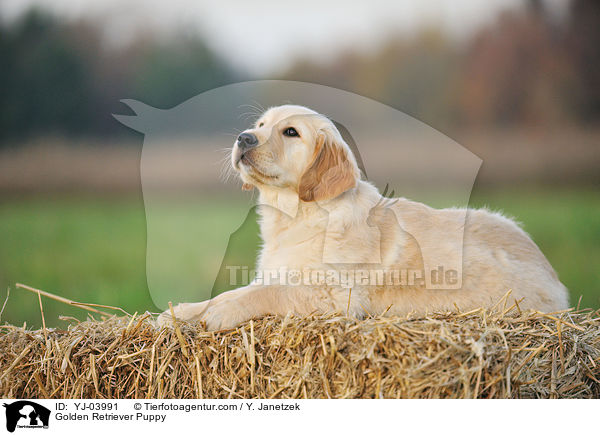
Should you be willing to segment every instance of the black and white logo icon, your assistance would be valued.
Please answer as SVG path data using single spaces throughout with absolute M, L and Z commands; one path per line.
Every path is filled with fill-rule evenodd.
M 43 406 L 31 401 L 22 400 L 8 404 L 4 404 L 6 416 L 6 427 L 9 432 L 14 432 L 16 428 L 25 428 L 29 429 L 34 428 L 48 428 L 51 411 Z

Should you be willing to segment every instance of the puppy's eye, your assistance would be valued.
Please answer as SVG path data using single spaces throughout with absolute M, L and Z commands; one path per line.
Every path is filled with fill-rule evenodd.
M 291 127 L 284 130 L 283 133 L 284 136 L 293 137 L 298 137 L 299 135 L 297 131 L 292 127 Z
M 264 122 L 261 122 L 258 127 L 259 127 L 259 128 L 264 126 Z

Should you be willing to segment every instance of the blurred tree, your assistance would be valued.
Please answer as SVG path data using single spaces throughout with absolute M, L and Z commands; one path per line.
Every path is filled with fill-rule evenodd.
M 21 141 L 35 136 L 52 135 L 64 135 L 109 136 L 117 134 L 131 134 L 129 130 L 113 119 L 111 113 L 122 111 L 119 99 L 134 98 L 159 107 L 173 106 L 204 91 L 232 82 L 235 76 L 231 69 L 223 62 L 197 37 L 176 37 L 158 42 L 153 39 L 138 38 L 129 46 L 122 49 L 107 48 L 102 44 L 100 29 L 87 22 L 64 23 L 39 10 L 31 10 L 18 21 L 0 27 L 0 138 L 0 146 Z
M 93 97 L 90 82 L 90 73 L 84 61 L 72 48 L 67 34 L 58 27 L 53 19 L 35 10 L 30 12 L 12 28 L 0 28 L 0 56 L 3 66 L 0 73 L 0 139 L 31 136 L 42 133 L 81 133 L 89 130 Z
M 230 83 L 234 80 L 234 74 L 203 42 L 196 38 L 184 38 L 177 38 L 177 43 L 150 44 L 145 47 L 140 54 L 136 69 L 138 73 L 132 79 L 132 90 L 134 95 L 149 104 L 161 107 L 169 107 L 180 103 L 204 91 Z
M 574 90 L 576 105 L 579 117 L 586 121 L 598 121 L 600 117 L 600 3 L 596 0 L 572 0 L 568 22 L 568 32 L 567 47 L 578 76 L 577 86 Z
M 464 120 L 469 124 L 489 124 L 494 123 L 499 125 L 524 124 L 546 124 L 567 119 L 571 116 L 568 100 L 568 94 L 572 77 L 572 69 L 562 39 L 562 32 L 551 23 L 539 1 L 533 1 L 524 12 L 504 12 L 494 25 L 480 32 L 468 48 L 463 65 L 459 86 L 461 90 L 458 105 Z
M 454 90 L 453 85 L 457 68 L 458 52 L 439 30 L 427 27 L 410 40 L 394 38 L 371 55 L 361 56 L 355 53 L 346 53 L 329 64 L 320 65 L 304 60 L 294 66 L 282 76 L 286 79 L 314 82 L 343 89 L 373 98 L 392 106 L 420 119 L 439 126 L 444 124 L 454 115 L 448 111 Z

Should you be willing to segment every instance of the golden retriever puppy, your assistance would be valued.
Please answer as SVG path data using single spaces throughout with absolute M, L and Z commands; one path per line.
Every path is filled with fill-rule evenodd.
M 510 219 L 485 210 L 436 209 L 402 198 L 391 200 L 384 198 L 372 184 L 362 180 L 355 158 L 332 121 L 306 107 L 286 105 L 267 110 L 257 121 L 254 127 L 243 132 L 233 146 L 231 162 L 247 189 L 254 187 L 259 191 L 260 226 L 263 244 L 257 263 L 258 279 L 244 287 L 224 293 L 208 301 L 178 305 L 173 309 L 177 318 L 188 321 L 203 320 L 210 330 L 231 328 L 246 320 L 268 314 L 301 316 L 316 313 L 341 313 L 359 318 L 369 315 L 421 315 L 431 311 L 464 310 L 493 306 L 510 290 L 510 301 L 517 300 L 520 308 L 547 311 L 561 310 L 568 307 L 567 290 L 545 257 L 525 232 Z M 462 265 L 462 270 L 449 272 L 447 288 L 431 288 L 428 273 L 435 269 L 436 261 Z M 158 318 L 159 324 L 171 324 L 170 310 Z M 464 232 L 464 237 L 449 237 L 458 228 Z M 352 274 L 353 280 L 341 279 Z M 425 252 L 434 258 L 424 259 Z

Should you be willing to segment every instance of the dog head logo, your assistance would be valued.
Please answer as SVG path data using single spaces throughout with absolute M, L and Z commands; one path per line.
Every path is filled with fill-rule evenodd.
M 429 126 L 393 108 L 361 96 L 326 86 L 292 81 L 254 81 L 229 85 L 200 94 L 168 110 L 157 109 L 133 100 L 122 101 L 133 110 L 134 115 L 114 115 L 121 123 L 144 134 L 140 171 L 147 226 L 146 274 L 150 294 L 157 306 L 164 309 L 170 302 L 209 299 L 219 292 L 236 287 L 223 288 L 221 278 L 227 278 L 235 267 L 243 273 L 254 267 L 253 260 L 238 256 L 239 250 L 233 247 L 237 240 L 247 246 L 251 238 L 257 248 L 259 244 L 255 209 L 240 211 L 232 207 L 229 198 L 240 198 L 240 183 L 223 183 L 219 170 L 225 167 L 231 176 L 231 148 L 237 137 L 252 125 L 251 116 L 257 119 L 268 108 L 288 103 L 308 107 L 330 119 L 335 126 L 334 136 L 350 149 L 364 177 L 383 191 L 387 184 L 400 196 L 437 207 L 457 207 L 455 227 L 433 230 L 452 234 L 452 244 L 460 251 L 450 258 L 439 253 L 432 244 L 421 243 L 422 229 L 417 225 L 408 228 L 402 220 L 389 215 L 385 220 L 396 223 L 421 246 L 426 280 L 438 270 L 456 270 L 458 274 L 454 289 L 462 285 L 462 247 L 467 206 L 481 160 L 467 149 Z M 360 263 L 364 260 L 349 250 L 342 259 L 335 256 L 340 250 L 330 249 L 328 235 L 341 230 L 332 226 L 327 228 L 323 250 L 323 264 Z M 299 198 L 282 197 L 282 202 L 275 207 L 282 215 L 294 216 Z M 393 207 L 387 208 L 379 205 L 368 217 L 376 223 L 377 217 L 394 212 Z M 175 195 L 184 193 L 182 187 L 193 192 L 182 208 L 172 200 Z M 379 240 L 379 228 L 374 223 L 369 240 Z M 437 286 L 435 279 L 427 282 L 428 288 L 450 288 Z M 253 235 L 239 233 L 246 225 L 253 230 Z M 375 242 L 371 248 L 374 253 L 380 252 L 379 245 Z M 279 149 L 275 137 L 273 153 Z M 370 254 L 369 258 L 378 259 L 380 255 Z M 211 288 L 206 282 L 216 283 Z M 315 200 L 314 195 L 304 199 Z
M 31 401 L 22 400 L 8 404 L 4 404 L 6 417 L 6 427 L 8 432 L 14 432 L 16 428 L 48 428 L 51 411 L 43 406 Z

